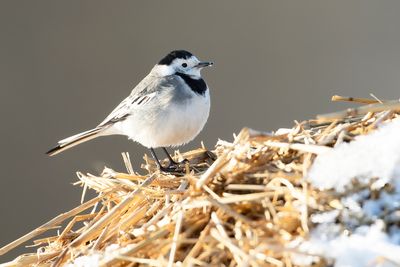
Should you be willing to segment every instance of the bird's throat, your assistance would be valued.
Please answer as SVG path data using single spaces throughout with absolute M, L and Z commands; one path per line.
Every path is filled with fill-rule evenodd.
M 190 88 L 191 90 L 200 95 L 204 95 L 207 89 L 207 86 L 205 82 L 202 78 L 196 79 L 195 79 L 188 75 L 181 73 L 175 73 L 180 77 L 181 77 Z

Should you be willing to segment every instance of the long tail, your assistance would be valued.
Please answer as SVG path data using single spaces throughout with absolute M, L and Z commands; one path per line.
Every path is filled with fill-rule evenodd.
M 72 136 L 65 139 L 59 141 L 57 146 L 51 149 L 47 152 L 45 153 L 51 156 L 52 156 L 62 152 L 81 143 L 88 141 L 95 138 L 99 136 L 100 131 L 104 129 L 102 128 L 95 128 L 90 130 L 89 130 Z

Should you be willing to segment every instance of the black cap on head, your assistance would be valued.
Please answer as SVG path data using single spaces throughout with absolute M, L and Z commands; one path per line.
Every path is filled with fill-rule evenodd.
M 178 58 L 187 59 L 194 55 L 192 55 L 190 52 L 184 50 L 175 50 L 171 52 L 161 60 L 158 64 L 161 65 L 170 65 L 174 59 Z

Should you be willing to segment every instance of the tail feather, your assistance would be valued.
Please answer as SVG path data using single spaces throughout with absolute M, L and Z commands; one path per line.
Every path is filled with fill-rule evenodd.
M 59 141 L 57 146 L 53 148 L 46 152 L 47 155 L 52 156 L 62 152 L 81 143 L 88 141 L 95 138 L 99 136 L 99 134 L 102 129 L 103 128 L 95 128 L 90 130 L 89 130 L 72 136 Z

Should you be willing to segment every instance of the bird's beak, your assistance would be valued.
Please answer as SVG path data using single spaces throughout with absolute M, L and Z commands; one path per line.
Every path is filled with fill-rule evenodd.
M 215 63 L 211 62 L 200 62 L 195 66 L 198 68 L 202 68 L 211 66 Z

